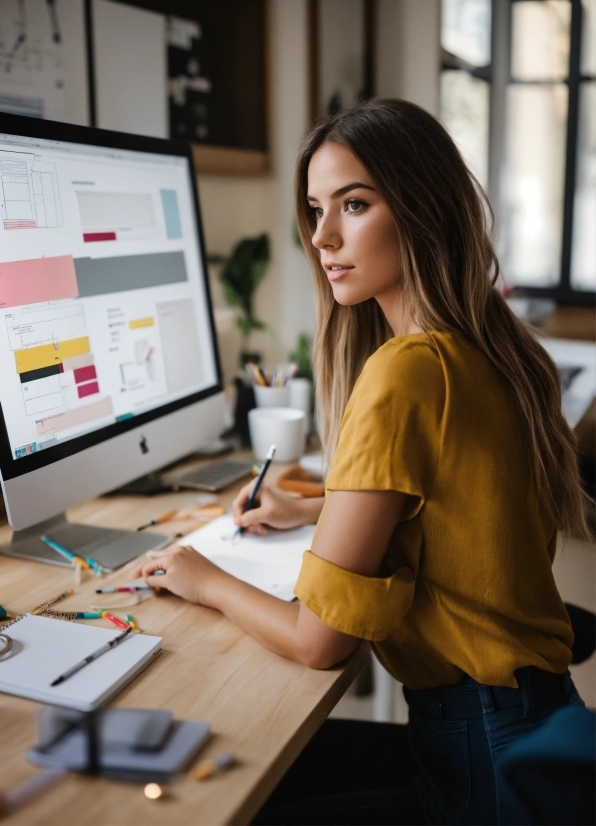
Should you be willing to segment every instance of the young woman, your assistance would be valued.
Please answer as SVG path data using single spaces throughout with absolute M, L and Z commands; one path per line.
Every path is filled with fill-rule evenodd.
M 237 523 L 261 533 L 267 525 L 282 528 L 319 521 L 295 590 L 300 602 L 284 603 L 229 576 L 191 549 L 176 548 L 142 567 L 147 583 L 221 611 L 269 649 L 314 668 L 329 668 L 346 658 L 363 639 L 371 641 L 378 659 L 404 685 L 409 708 L 409 746 L 399 726 L 360 725 L 356 743 L 346 729 L 328 722 L 279 788 L 260 822 L 338 823 L 425 822 L 447 823 L 498 823 L 499 814 L 493 761 L 500 750 L 562 705 L 581 702 L 568 674 L 572 631 L 551 570 L 558 530 L 586 536 L 573 436 L 562 415 L 557 370 L 543 349 L 511 312 L 497 289 L 499 271 L 486 222 L 489 204 L 439 121 L 412 103 L 382 99 L 339 114 L 314 129 L 301 148 L 297 170 L 297 220 L 316 283 L 318 321 L 314 364 L 322 441 L 329 461 L 326 501 L 298 501 L 263 488 L 259 508 L 243 514 L 250 487 L 244 489 L 233 506 Z M 273 808 L 301 796 L 312 800 Z M 417 797 L 403 787 L 412 778 Z

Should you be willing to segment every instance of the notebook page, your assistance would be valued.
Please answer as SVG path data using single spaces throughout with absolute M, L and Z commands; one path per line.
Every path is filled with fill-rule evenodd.
M 192 547 L 230 574 L 264 591 L 287 601 L 294 600 L 293 590 L 301 567 L 303 553 L 311 547 L 315 526 L 311 525 L 285 531 L 269 530 L 266 536 L 260 537 L 246 531 L 237 540 L 233 539 L 236 528 L 231 515 L 227 514 L 209 523 L 204 527 L 184 537 L 183 544 Z

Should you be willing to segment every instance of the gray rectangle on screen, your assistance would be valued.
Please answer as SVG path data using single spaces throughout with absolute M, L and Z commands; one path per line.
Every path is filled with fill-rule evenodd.
M 75 258 L 74 262 L 80 297 L 86 297 L 126 291 L 188 281 L 183 251 L 176 251 L 101 258 Z

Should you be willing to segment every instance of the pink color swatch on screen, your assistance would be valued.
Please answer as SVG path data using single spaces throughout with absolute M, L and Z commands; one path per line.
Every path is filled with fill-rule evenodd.
M 94 365 L 90 365 L 84 367 L 78 368 L 73 371 L 74 375 L 75 383 L 78 384 L 97 378 L 96 369 Z
M 8 262 L 0 262 L 0 309 L 79 296 L 73 257 L 69 255 Z
M 33 229 L 37 228 L 37 224 L 36 220 L 20 219 L 9 219 L 4 221 L 4 230 L 27 229 Z
M 98 382 L 94 381 L 85 384 L 77 385 L 77 390 L 79 398 L 83 398 L 87 396 L 95 394 L 99 392 L 99 387 Z
M 83 233 L 83 240 L 85 243 L 89 242 L 116 241 L 116 233 L 113 231 L 108 231 L 106 232 Z

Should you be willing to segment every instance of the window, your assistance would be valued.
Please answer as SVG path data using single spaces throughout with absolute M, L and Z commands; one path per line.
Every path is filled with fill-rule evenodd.
M 529 293 L 574 303 L 593 303 L 596 278 L 596 0 L 443 0 L 441 102 L 443 119 L 475 175 L 488 190 L 497 216 L 497 244 L 506 282 Z

